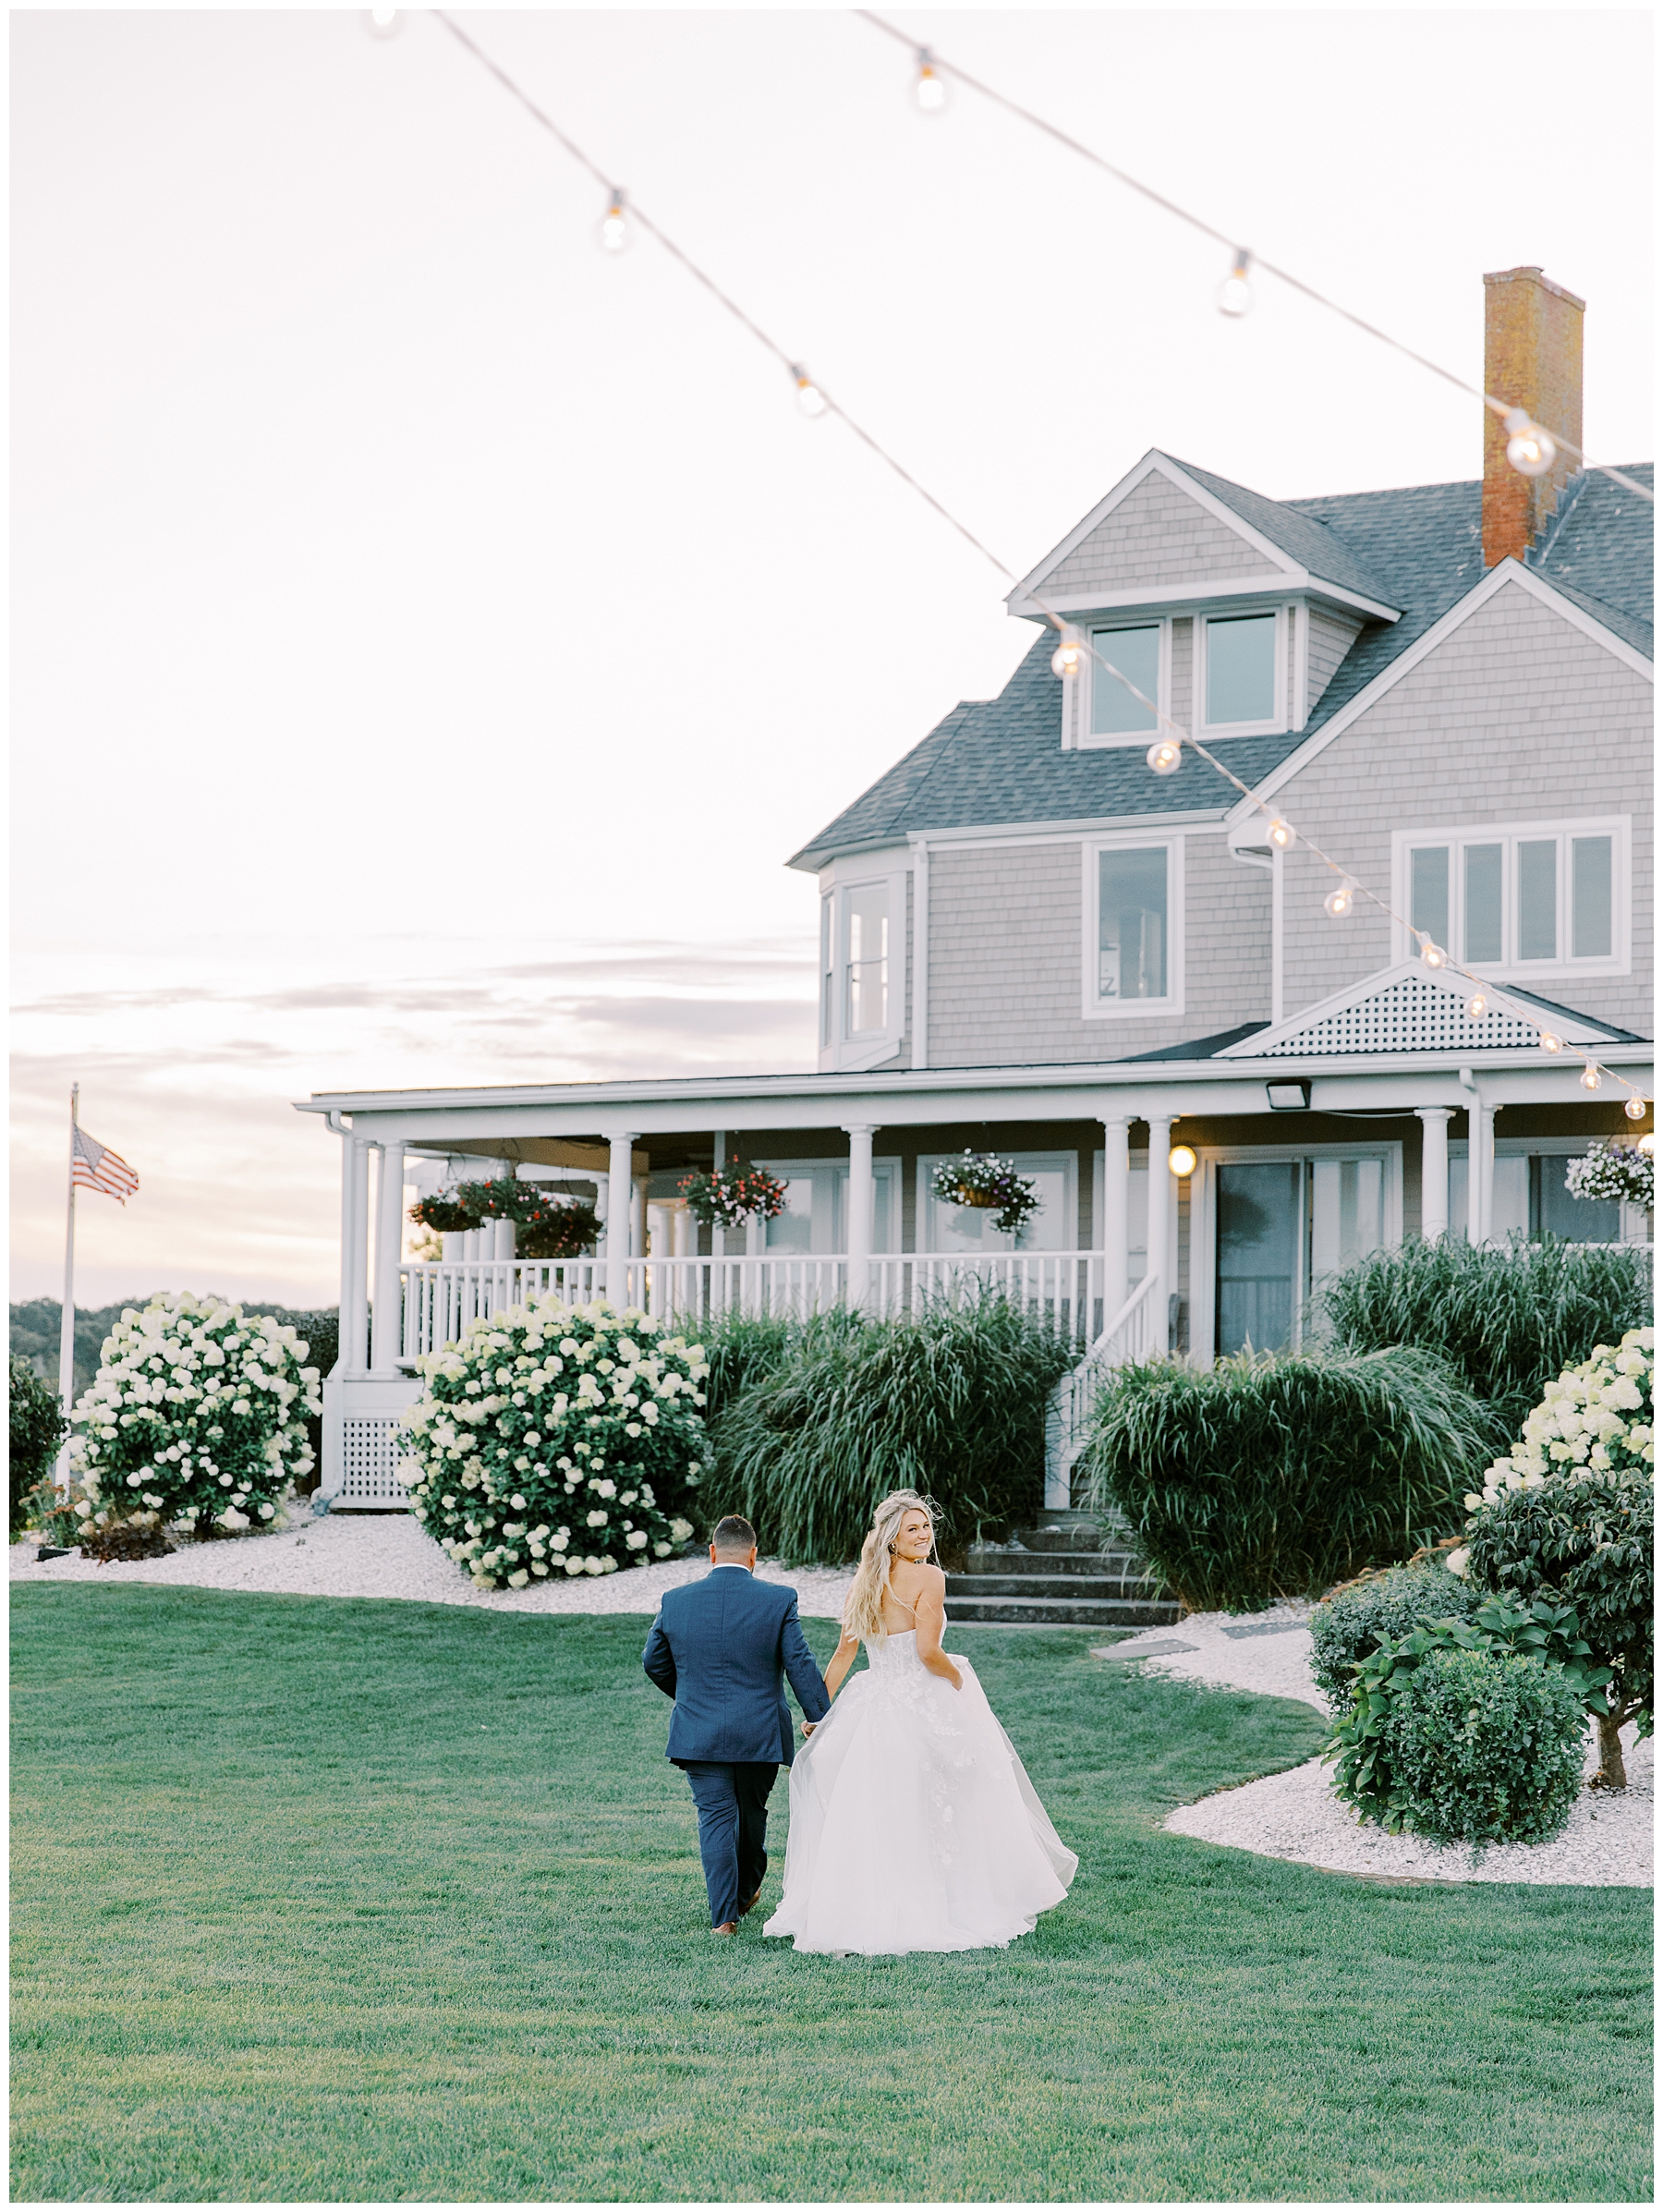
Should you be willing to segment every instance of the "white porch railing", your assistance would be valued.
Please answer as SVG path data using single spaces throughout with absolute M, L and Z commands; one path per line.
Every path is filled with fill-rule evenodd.
M 1091 1346 L 1084 1360 L 1057 1385 L 1048 1410 L 1046 1447 L 1046 1501 L 1049 1506 L 1067 1508 L 1072 1502 L 1073 1469 L 1086 1444 L 1098 1393 L 1120 1367 L 1168 1351 L 1167 1301 L 1159 1276 L 1150 1273 L 1138 1284 Z
M 1104 1319 L 1105 1257 L 1090 1252 L 1017 1252 L 990 1254 L 880 1254 L 853 1264 L 843 1255 L 712 1256 L 634 1258 L 625 1263 L 625 1305 L 698 1324 L 727 1312 L 804 1316 L 856 1302 L 884 1319 L 915 1314 L 932 1302 L 968 1302 L 991 1288 L 1041 1313 L 1058 1328 L 1090 1342 Z M 603 1258 L 406 1263 L 400 1270 L 403 1290 L 402 1358 L 407 1361 L 457 1340 L 472 1320 L 552 1293 L 569 1304 L 584 1304 L 606 1294 L 610 1264 Z

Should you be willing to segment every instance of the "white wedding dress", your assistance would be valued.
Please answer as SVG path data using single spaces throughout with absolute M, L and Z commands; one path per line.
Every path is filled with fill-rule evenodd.
M 911 1630 L 868 1646 L 868 1669 L 847 1679 L 829 1715 L 796 1755 L 788 1782 L 790 1820 L 783 1898 L 764 1934 L 794 1937 L 799 1951 L 882 1955 L 1002 1946 L 1033 1929 L 1038 1914 L 1062 1902 L 1078 1866 L 1077 1857 L 1062 1843 L 968 1660 L 951 1654 L 964 1682 L 961 1691 L 924 1668 Z

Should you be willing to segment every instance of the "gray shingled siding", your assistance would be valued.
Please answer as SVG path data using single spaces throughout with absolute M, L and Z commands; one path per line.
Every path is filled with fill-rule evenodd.
M 1268 1014 L 1269 875 L 1229 858 L 1218 834 L 1185 839 L 1186 1006 L 1184 1014 L 1087 1020 L 1082 1015 L 1082 848 L 1076 843 L 934 849 L 930 860 L 929 1063 L 935 1067 L 1063 1063 L 1121 1058 Z
M 1192 617 L 1174 618 L 1171 627 L 1171 714 L 1181 729 L 1193 729 L 1194 639 L 1195 625 Z
M 1281 791 L 1275 804 L 1291 820 L 1353 868 L 1371 889 L 1389 896 L 1392 830 L 1559 820 L 1621 812 L 1633 814 L 1633 972 L 1622 978 L 1556 970 L 1532 985 L 1545 995 L 1642 1035 L 1651 1033 L 1651 685 L 1559 614 L 1515 586 L 1500 590 Z M 1390 924 L 1378 910 L 1361 902 L 1347 920 L 1332 921 L 1321 909 L 1332 876 L 1301 848 L 1287 860 L 1285 1012 L 1291 1015 L 1387 965 L 1391 955 Z
M 1314 605 L 1309 609 L 1306 681 L 1306 706 L 1307 721 L 1314 717 L 1329 683 L 1363 627 L 1363 618 Z
M 1164 477 L 1152 472 L 1039 585 L 1039 596 L 1050 602 L 1076 599 L 1092 590 L 1157 589 L 1224 576 L 1276 573 L 1265 556 Z

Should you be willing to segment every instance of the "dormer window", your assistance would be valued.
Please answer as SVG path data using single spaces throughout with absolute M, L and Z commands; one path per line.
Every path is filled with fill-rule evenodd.
M 853 887 L 846 894 L 847 939 L 845 971 L 845 1035 L 852 1040 L 880 1035 L 888 1027 L 890 908 L 890 885 L 885 881 Z
M 1090 634 L 1094 655 L 1089 678 L 1091 708 L 1089 728 L 1091 738 L 1116 738 L 1152 735 L 1158 728 L 1157 717 L 1110 669 L 1116 669 L 1150 701 L 1161 703 L 1162 623 L 1157 622 L 1135 626 L 1093 629 Z
M 888 853 L 838 861 L 823 893 L 821 909 L 820 1036 L 823 1065 L 849 1068 L 875 1067 L 892 1056 L 902 1042 L 906 1000 L 907 874 L 902 855 Z
M 1285 611 L 1271 608 L 1208 615 L 1198 626 L 1203 667 L 1201 695 L 1205 702 L 1204 726 L 1211 735 L 1244 735 L 1275 732 L 1287 728 L 1286 690 Z

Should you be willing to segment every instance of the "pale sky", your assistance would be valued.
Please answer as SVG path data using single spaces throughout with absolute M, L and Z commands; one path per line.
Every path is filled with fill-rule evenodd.
M 333 1304 L 337 1289 L 337 1143 L 289 1104 L 312 1089 L 787 1068 L 813 1061 L 815 884 L 782 863 L 961 699 L 996 691 L 1033 634 L 1003 614 L 1001 580 L 831 419 L 804 420 L 783 371 L 645 237 L 616 259 L 598 250 L 595 185 L 421 12 L 377 43 L 356 12 L 153 12 L 12 14 L 15 1297 L 59 1291 L 67 1085 L 79 1076 L 84 1124 L 140 1171 L 134 1202 L 80 1199 L 79 1303 L 172 1287 Z M 1474 405 L 1265 278 L 1242 322 L 1217 314 L 1218 250 L 1054 144 L 961 89 L 939 118 L 916 112 L 907 54 L 847 12 L 467 11 L 468 30 L 762 323 L 1020 574 L 1153 445 L 1276 497 L 1476 476 L 1481 426 Z M 1586 447 L 1617 463 L 1650 456 L 1650 15 L 1644 11 L 1209 11 L 898 10 L 892 19 L 1233 235 L 1475 381 L 1481 372 L 1482 272 L 1532 261 L 1586 298 Z

